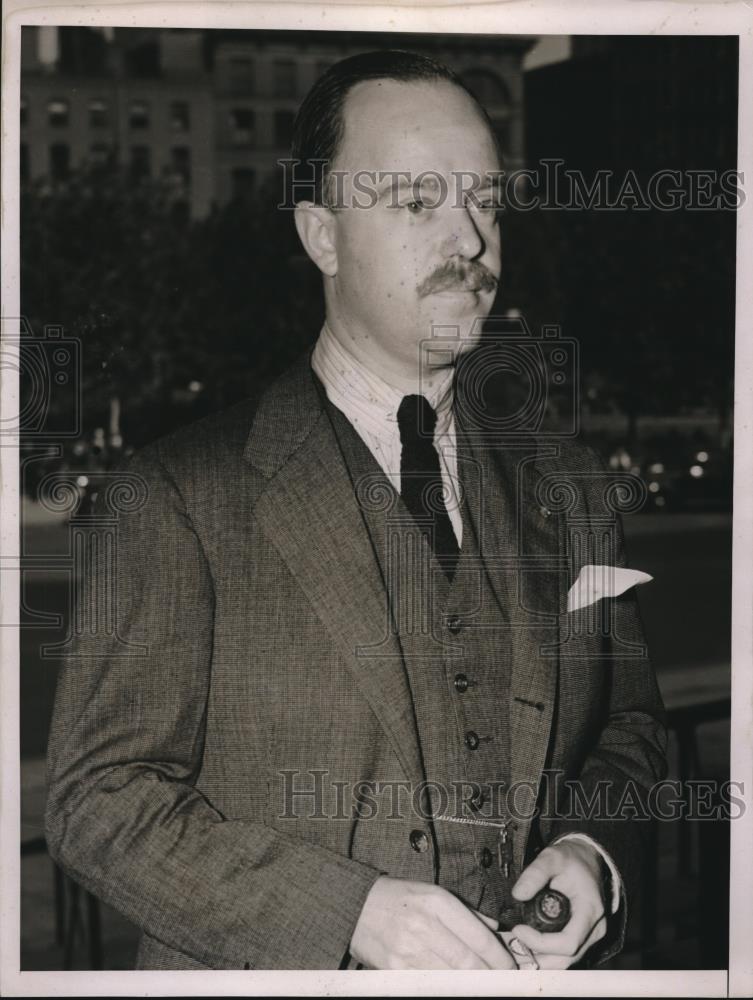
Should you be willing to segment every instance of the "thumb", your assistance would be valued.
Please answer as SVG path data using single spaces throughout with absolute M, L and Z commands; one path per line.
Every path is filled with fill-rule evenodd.
M 536 860 L 529 865 L 522 873 L 512 889 L 513 896 L 519 900 L 527 900 L 531 898 L 541 889 L 545 887 L 553 876 L 557 873 L 558 869 L 555 863 L 556 855 L 552 852 L 543 851 Z

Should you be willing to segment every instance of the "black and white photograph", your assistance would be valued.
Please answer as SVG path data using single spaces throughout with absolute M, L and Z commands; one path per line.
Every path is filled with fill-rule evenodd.
M 204 5 L 172 18 L 85 4 L 75 14 L 27 11 L 4 40 L 2 403 L 3 969 L 5 995 L 119 994 L 462 995 L 749 995 L 751 747 L 750 418 L 751 114 L 750 15 L 690 23 L 685 3 L 656 23 L 616 18 L 514 21 L 506 4 L 398 11 L 318 5 Z

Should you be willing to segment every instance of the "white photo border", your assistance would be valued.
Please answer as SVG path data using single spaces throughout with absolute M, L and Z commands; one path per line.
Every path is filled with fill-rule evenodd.
M 744 783 L 745 814 L 731 823 L 730 969 L 714 971 L 611 971 L 523 972 L 509 979 L 496 972 L 404 973 L 362 972 L 33 972 L 20 970 L 19 634 L 15 627 L 0 627 L 0 749 L 1 755 L 0 854 L 0 994 L 8 996 L 247 996 L 251 995 L 570 996 L 753 996 L 753 865 L 750 860 L 753 832 L 753 509 L 753 271 L 753 200 L 749 196 L 738 212 L 735 373 L 735 432 L 733 516 L 731 780 Z M 22 25 L 278 29 L 305 30 L 562 35 L 593 34 L 738 35 L 740 48 L 738 143 L 738 169 L 753 180 L 753 3 L 578 0 L 572 3 L 504 2 L 373 4 L 362 2 L 203 2 L 123 3 L 106 1 L 44 4 L 11 0 L 3 8 L 2 71 L 2 316 L 19 317 L 19 189 L 18 166 L 21 33 Z M 5 439 L 0 452 L 0 622 L 18 622 L 19 499 L 17 442 Z M 0 373 L 0 420 L 9 420 L 18 410 L 18 375 L 5 370 Z

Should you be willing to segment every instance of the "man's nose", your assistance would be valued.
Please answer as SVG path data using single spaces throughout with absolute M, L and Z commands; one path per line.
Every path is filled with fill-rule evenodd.
M 448 256 L 459 255 L 467 259 L 474 259 L 482 254 L 485 248 L 485 242 L 468 207 L 452 206 L 449 212 L 449 230 L 445 243 Z

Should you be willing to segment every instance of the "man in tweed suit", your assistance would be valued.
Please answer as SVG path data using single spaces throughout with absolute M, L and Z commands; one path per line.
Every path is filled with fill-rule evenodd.
M 471 360 L 500 275 L 500 233 L 488 181 L 500 168 L 496 146 L 482 109 L 449 71 L 424 57 L 394 52 L 355 57 L 330 69 L 306 99 L 296 124 L 296 154 L 320 165 L 312 197 L 298 202 L 295 220 L 304 248 L 323 274 L 327 318 L 315 348 L 256 402 L 246 402 L 143 448 L 124 471 L 143 487 L 143 503 L 120 516 L 115 578 L 95 571 L 87 582 L 89 600 L 105 585 L 115 588 L 117 623 L 105 647 L 90 655 L 84 625 L 61 676 L 50 742 L 47 829 L 52 856 L 74 877 L 140 926 L 139 968 L 516 968 L 524 959 L 546 969 L 605 959 L 622 944 L 626 898 L 634 891 L 645 827 L 615 814 L 627 791 L 642 800 L 664 769 L 664 734 L 655 677 L 640 650 L 641 632 L 632 592 L 609 601 L 610 630 L 584 628 L 586 610 L 566 614 L 567 589 L 583 563 L 624 562 L 618 523 L 599 553 L 570 545 L 569 519 L 586 531 L 606 521 L 602 470 L 592 452 L 520 433 L 501 443 L 475 402 Z M 570 896 L 573 915 L 564 931 L 546 936 L 522 924 L 501 938 L 496 933 L 500 911 L 550 883 Z M 568 780 L 589 800 L 598 793 L 597 814 L 566 804 Z M 470 174 L 477 179 L 457 198 L 442 183 Z M 377 186 L 366 194 L 353 180 L 365 171 Z

